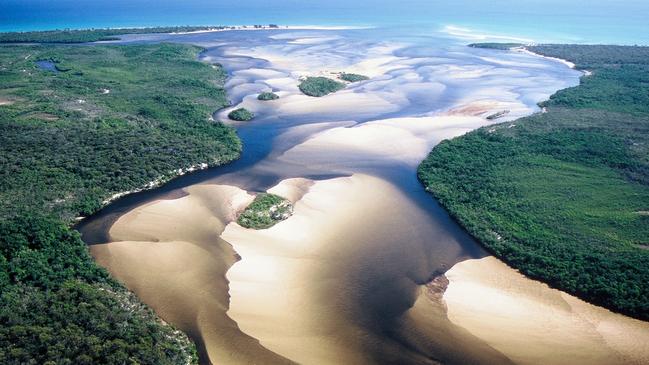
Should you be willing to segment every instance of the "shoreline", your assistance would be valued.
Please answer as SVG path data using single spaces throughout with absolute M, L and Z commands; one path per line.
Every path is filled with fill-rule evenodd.
M 544 279 L 540 276 L 529 275 L 522 272 L 525 266 L 518 267 L 511 264 L 510 260 L 497 254 L 494 249 L 484 242 L 485 240 L 470 232 L 465 223 L 452 212 L 450 207 L 445 206 L 433 191 L 429 191 L 432 198 L 439 202 L 444 209 L 462 229 L 473 237 L 477 243 L 487 251 L 490 255 L 513 271 L 518 272 L 528 280 L 548 286 L 549 289 L 555 290 L 581 301 L 591 306 L 603 309 L 623 318 L 626 318 L 644 323 L 649 323 L 649 321 L 610 306 L 605 306 L 602 301 L 591 301 L 585 298 L 586 296 L 582 293 L 572 293 L 562 288 L 557 284 Z M 557 57 L 552 57 L 531 51 L 526 47 L 533 47 L 537 45 L 531 44 L 518 47 L 514 47 L 504 51 L 526 54 L 561 63 L 573 69 L 582 73 L 582 77 L 588 77 L 593 75 L 593 71 L 578 68 L 576 64 L 568 60 Z M 522 119 L 527 117 L 521 117 L 510 121 L 494 123 L 494 126 L 503 125 L 506 123 L 516 123 L 518 119 Z M 544 114 L 548 112 L 545 106 L 541 109 L 540 113 Z M 496 236 L 497 240 L 501 240 L 500 234 L 492 231 Z M 584 83 L 580 77 L 579 84 L 574 87 L 579 87 Z M 419 179 L 423 186 L 426 187 L 425 182 Z M 509 128 L 517 126 L 515 124 L 511 124 Z M 485 48 L 487 50 L 492 50 L 492 48 Z M 493 131 L 489 129 L 489 134 Z M 557 90 L 555 94 L 561 91 Z
M 605 365 L 619 363 L 644 365 L 649 359 L 649 348 L 643 345 L 649 342 L 649 322 L 633 318 L 587 302 L 538 280 L 530 279 L 495 256 L 489 256 L 482 259 L 465 260 L 455 265 L 445 273 L 448 283 L 442 299 L 448 309 L 448 317 L 451 322 L 464 328 L 504 354 L 518 364 L 524 365 L 543 364 L 551 365 L 572 364 L 582 364 Z M 546 348 L 553 348 L 549 353 Z M 535 340 L 530 342 L 531 335 Z

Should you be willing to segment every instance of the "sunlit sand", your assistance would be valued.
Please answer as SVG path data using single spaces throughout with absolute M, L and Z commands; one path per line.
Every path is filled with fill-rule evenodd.
M 603 364 L 649 364 L 649 323 L 630 318 L 587 303 L 563 292 L 550 288 L 545 284 L 527 278 L 492 256 L 478 260 L 467 260 L 456 265 L 445 274 L 450 283 L 444 294 L 444 301 L 448 308 L 448 317 L 453 323 L 466 329 L 519 364 Z

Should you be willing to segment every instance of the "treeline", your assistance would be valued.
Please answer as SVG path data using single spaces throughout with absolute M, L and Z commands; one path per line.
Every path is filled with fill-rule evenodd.
M 596 73 L 595 77 L 584 77 L 577 93 L 570 89 L 557 92 L 545 105 L 559 105 L 582 108 L 595 108 L 644 115 L 649 114 L 649 51 L 649 47 L 628 46 L 541 45 L 527 48 L 532 51 L 548 56 L 565 59 L 575 63 L 578 68 Z
M 0 337 L 0 364 L 124 364 L 128 363 L 155 364 L 177 364 L 196 363 L 197 356 L 193 345 L 187 338 L 168 326 L 161 323 L 149 309 L 138 303 L 136 298 L 110 279 L 106 273 L 95 265 L 79 235 L 58 220 L 35 214 L 0 222 Z
M 226 26 L 173 26 L 169 27 L 124 28 L 91 29 L 75 30 L 68 29 L 62 30 L 15 32 L 8 32 L 0 33 L 0 43 L 79 43 L 118 40 L 120 35 L 133 34 L 167 33 L 188 32 L 219 29 L 226 29 L 231 28 Z
M 202 164 L 218 165 L 238 158 L 242 146 L 233 129 L 211 120 L 211 112 L 228 104 L 222 87 L 225 77 L 222 69 L 196 61 L 200 48 L 181 45 L 149 45 L 72 47 L 68 46 L 5 46 L 0 56 L 0 173 L 0 364 L 56 363 L 61 364 L 103 363 L 182 364 L 197 362 L 194 347 L 183 334 L 160 322 L 93 262 L 78 234 L 68 227 L 75 216 L 93 213 L 102 206 L 102 201 L 116 193 L 141 188 L 153 181 L 162 181 L 176 175 L 178 170 Z M 50 60 L 66 72 L 56 72 L 40 69 L 37 60 Z
M 440 143 L 419 167 L 419 178 L 454 218 L 493 253 L 524 273 L 589 301 L 644 320 L 649 320 L 649 110 L 647 106 L 649 71 L 645 55 L 649 55 L 649 47 L 548 45 L 529 47 L 531 51 L 569 60 L 593 73 L 583 78 L 580 86 L 558 92 L 545 104 L 548 112 L 512 122 L 484 128 L 455 139 Z

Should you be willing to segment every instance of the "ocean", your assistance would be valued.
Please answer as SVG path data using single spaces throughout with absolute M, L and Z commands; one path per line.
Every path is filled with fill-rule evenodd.
M 121 0 L 103 1 L 81 0 L 0 0 L 0 31 L 15 31 L 80 28 L 161 26 L 166 25 L 238 25 L 274 23 L 284 25 L 329 25 L 390 27 L 429 27 L 434 30 L 445 30 L 452 33 L 470 33 L 477 39 L 507 39 L 501 36 L 519 37 L 521 41 L 540 42 L 635 44 L 649 45 L 649 1 L 643 0 L 449 0 L 377 0 L 330 0 L 326 1 L 282 0 L 222 0 L 218 1 L 198 0 L 173 1 L 169 0 Z

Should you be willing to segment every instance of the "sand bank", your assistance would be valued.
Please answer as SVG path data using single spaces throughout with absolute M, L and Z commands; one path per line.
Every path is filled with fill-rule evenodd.
M 164 319 L 190 335 L 197 344 L 204 358 L 220 364 L 262 363 L 267 364 L 286 364 L 290 362 L 261 347 L 256 340 L 242 333 L 235 322 L 226 315 L 228 304 L 228 284 L 224 274 L 238 258 L 228 243 L 220 239 L 219 235 L 230 220 L 254 198 L 234 186 L 198 185 L 186 189 L 187 196 L 173 200 L 157 201 L 137 208 L 120 218 L 109 231 L 114 243 L 90 246 L 91 252 L 99 264 L 107 268 L 111 274 L 136 293 L 142 301 L 150 306 Z
M 292 217 L 266 230 L 248 230 L 232 222 L 226 228 L 221 238 L 229 241 L 242 258 L 228 272 L 231 299 L 228 315 L 237 322 L 242 331 L 259 340 L 263 346 L 295 362 L 307 364 L 437 364 L 438 360 L 448 364 L 481 364 L 508 363 L 506 358 L 464 330 L 449 323 L 441 306 L 429 313 L 425 300 L 415 314 L 408 310 L 417 300 L 420 284 L 426 281 L 437 256 L 431 254 L 420 236 L 427 234 L 426 229 L 408 230 L 409 226 L 425 225 L 416 207 L 394 186 L 380 179 L 366 175 L 357 174 L 353 176 L 313 182 L 303 179 L 286 180 L 270 190 L 294 198 L 299 197 Z
M 449 283 L 443 297 L 448 309 L 448 318 L 455 324 L 467 330 L 504 354 L 518 364 L 542 364 L 547 365 L 576 364 L 600 365 L 623 364 L 649 364 L 649 323 L 632 319 L 590 304 L 558 290 L 550 288 L 545 284 L 527 278 L 492 256 L 478 260 L 470 260 L 459 263 L 446 273 Z
M 393 163 L 406 164 L 416 166 L 427 155 L 431 148 L 442 140 L 457 136 L 490 123 L 483 118 L 470 116 L 449 115 L 449 116 L 411 118 L 394 118 L 369 122 L 354 126 L 347 126 L 332 128 L 318 134 L 285 152 L 280 158 L 283 162 L 302 163 L 309 166 L 318 166 L 322 168 L 341 169 L 345 171 L 356 168 L 365 168 Z

